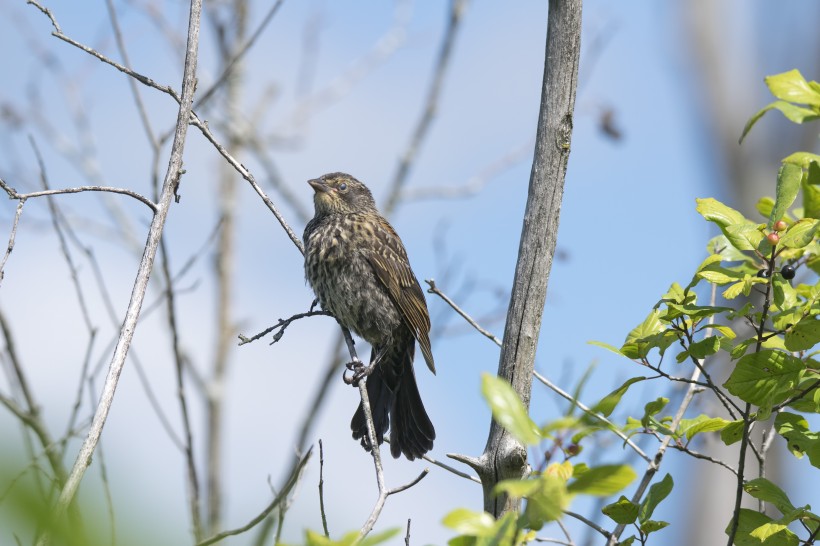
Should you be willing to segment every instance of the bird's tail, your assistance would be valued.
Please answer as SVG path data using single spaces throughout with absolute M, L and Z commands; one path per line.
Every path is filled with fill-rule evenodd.
M 396 458 L 403 454 L 411 461 L 421 456 L 432 449 L 435 431 L 422 402 L 416 382 L 413 366 L 415 347 L 415 340 L 411 337 L 409 342 L 395 350 L 381 355 L 379 363 L 367 379 L 367 387 L 377 440 L 380 445 L 389 427 L 391 455 Z M 350 424 L 355 439 L 360 439 L 362 446 L 370 451 L 363 409 L 361 402 Z M 380 351 L 375 347 L 371 356 L 371 364 Z

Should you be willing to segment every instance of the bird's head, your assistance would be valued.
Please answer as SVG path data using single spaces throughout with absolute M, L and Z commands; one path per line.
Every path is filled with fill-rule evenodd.
M 323 175 L 316 179 L 307 180 L 315 191 L 314 200 L 316 214 L 345 214 L 375 210 L 375 202 L 369 189 L 362 183 L 350 175 L 337 172 Z

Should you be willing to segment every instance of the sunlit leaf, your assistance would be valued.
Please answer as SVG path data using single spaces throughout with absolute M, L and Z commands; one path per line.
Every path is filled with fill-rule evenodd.
M 630 467 L 626 465 L 605 465 L 591 468 L 586 472 L 571 482 L 567 488 L 570 493 L 582 493 L 595 496 L 606 496 L 611 495 L 620 491 L 630 484 L 637 477 L 635 471 Z
M 526 445 L 537 445 L 542 439 L 538 428 L 529 416 L 525 407 L 518 395 L 509 383 L 498 377 L 485 372 L 482 376 L 482 394 L 489 405 L 494 419 L 520 441 Z

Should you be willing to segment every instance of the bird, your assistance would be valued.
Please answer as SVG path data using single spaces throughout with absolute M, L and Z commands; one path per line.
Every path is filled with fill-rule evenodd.
M 436 432 L 422 402 L 416 380 L 413 364 L 417 342 L 430 372 L 436 373 L 429 335 L 431 326 L 425 296 L 411 268 L 405 247 L 393 227 L 378 211 L 373 196 L 367 186 L 349 174 L 334 172 L 307 181 L 314 191 L 315 216 L 307 223 L 303 237 L 305 252 L 305 275 L 323 310 L 330 312 L 340 323 L 372 346 L 366 385 L 378 444 L 382 444 L 389 428 L 391 456 L 398 459 L 402 454 L 410 461 L 419 458 L 432 449 Z M 371 448 L 361 401 L 351 421 L 352 435 L 368 452 Z

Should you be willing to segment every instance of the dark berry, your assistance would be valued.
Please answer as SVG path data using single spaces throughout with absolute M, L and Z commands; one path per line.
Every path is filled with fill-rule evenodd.
M 768 269 L 762 269 L 758 271 L 756 275 L 758 277 L 764 278 L 768 278 L 770 275 Z
M 785 280 L 789 280 L 794 278 L 796 273 L 795 268 L 791 265 L 784 265 L 781 270 L 781 274 Z

